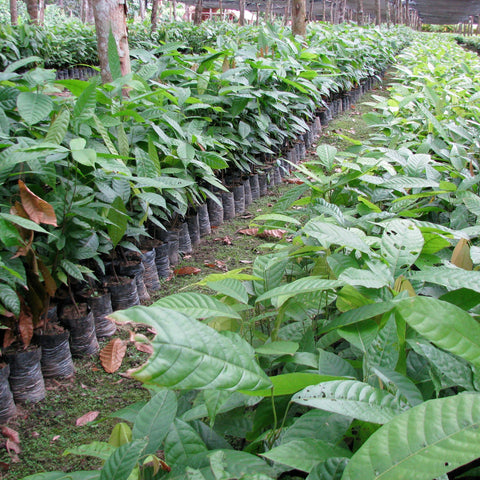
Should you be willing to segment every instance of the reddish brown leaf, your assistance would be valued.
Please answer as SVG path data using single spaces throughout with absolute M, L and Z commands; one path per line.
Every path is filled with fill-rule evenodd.
M 10 329 L 6 329 L 8 330 L 5 330 L 3 342 L 3 346 L 5 349 L 9 347 L 14 342 L 16 338 L 14 332 Z
M 17 454 L 21 453 L 21 449 L 19 444 L 9 439 L 7 439 L 6 444 L 6 448 L 9 454 L 13 452 L 13 453 Z
M 112 340 L 100 351 L 100 360 L 102 365 L 104 369 L 107 373 L 113 373 L 119 369 L 122 363 L 126 350 L 126 345 L 121 339 L 117 338 Z
M 50 204 L 33 193 L 25 184 L 22 180 L 18 181 L 20 192 L 21 202 L 24 209 L 31 220 L 38 224 L 42 223 L 57 226 L 57 219 L 53 208 Z
M 216 265 L 214 263 L 210 263 L 204 262 L 204 265 L 209 268 L 216 269 Z
M 43 281 L 45 285 L 45 288 L 49 296 L 52 297 L 55 295 L 57 288 L 56 282 L 52 276 L 50 271 L 43 262 L 39 258 L 37 262 L 41 273 L 42 273 Z
M 151 355 L 153 352 L 154 351 L 152 346 L 151 345 L 139 342 L 134 342 L 134 345 L 137 350 Z
M 31 312 L 26 308 L 22 308 L 19 315 L 18 321 L 18 325 L 20 336 L 25 347 L 29 346 L 33 335 L 34 327 L 33 322 L 33 318 Z
M 2 426 L 1 431 L 2 435 L 13 442 L 18 443 L 20 443 L 20 440 L 18 432 L 6 426 Z
M 265 231 L 259 233 L 258 236 L 261 238 L 274 238 L 281 239 L 285 235 L 286 231 L 281 229 L 276 229 L 274 230 L 263 230 Z
M 192 275 L 201 273 L 201 269 L 200 269 L 196 267 L 189 266 L 185 266 L 187 267 L 182 267 L 178 269 L 174 270 L 175 275 L 179 276 Z
M 91 411 L 86 414 L 76 419 L 76 426 L 83 426 L 95 420 L 98 416 L 100 412 L 98 411 Z
M 299 185 L 304 184 L 304 181 L 301 180 L 297 178 L 287 178 L 289 179 L 285 179 L 286 183 L 291 184 L 295 184 Z
M 244 235 L 252 236 L 256 236 L 258 232 L 259 229 L 257 228 L 250 228 L 246 229 L 242 229 L 237 231 L 237 233 Z

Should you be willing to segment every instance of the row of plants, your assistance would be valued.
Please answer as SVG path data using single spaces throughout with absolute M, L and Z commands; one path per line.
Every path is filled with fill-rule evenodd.
M 457 36 L 459 35 L 455 36 L 455 40 L 461 45 L 474 51 L 478 53 L 480 53 L 480 37 L 476 36 Z
M 68 449 L 69 454 L 97 456 L 105 461 L 102 471 L 68 473 L 68 478 L 134 479 L 271 479 L 275 478 L 340 479 L 447 479 L 479 476 L 473 461 L 478 457 L 480 411 L 478 374 L 480 366 L 480 248 L 478 244 L 480 210 L 478 148 L 480 83 L 478 58 L 444 37 L 419 36 L 399 59 L 389 98 L 377 97 L 367 118 L 377 132 L 364 144 L 351 139 L 352 147 L 342 153 L 332 146 L 319 145 L 316 160 L 298 166 L 298 183 L 276 203 L 274 214 L 257 217 L 256 222 L 264 228 L 285 228 L 288 240 L 271 245 L 271 252 L 256 259 L 250 272 L 236 271 L 208 276 L 198 283 L 200 290 L 168 296 L 147 307 L 136 307 L 112 314 L 116 320 L 150 325 L 156 332 L 153 355 L 145 365 L 132 374 L 151 390 L 152 398 L 112 414 L 120 419 L 108 442 L 97 442 Z M 31 475 L 27 480 L 67 478 L 61 471 Z
M 3 72 L 0 91 L 2 145 L 0 174 L 1 182 L 0 238 L 3 350 L 17 341 L 26 348 L 31 341 L 34 327 L 41 327 L 49 305 L 58 288 L 63 285 L 72 298 L 72 288 L 101 285 L 106 274 L 105 262 L 139 249 L 143 240 L 159 236 L 159 231 L 174 227 L 207 199 L 218 202 L 217 193 L 231 186 L 240 173 L 247 176 L 286 152 L 308 130 L 318 108 L 339 92 L 347 90 L 385 67 L 405 40 L 405 31 L 316 26 L 310 32 L 310 44 L 304 45 L 290 37 L 281 28 L 259 31 L 256 45 L 244 44 L 240 38 L 202 56 L 181 54 L 175 45 L 166 45 L 159 59 L 152 50 L 139 52 L 135 73 L 122 78 L 115 48 L 111 48 L 110 59 L 114 82 L 100 86 L 97 77 L 89 81 L 55 80 L 55 71 L 40 68 L 21 74 L 15 73 L 37 58 L 32 57 L 15 62 Z M 349 63 L 342 55 L 357 56 L 357 61 Z M 336 37 L 341 32 L 343 39 L 339 43 Z

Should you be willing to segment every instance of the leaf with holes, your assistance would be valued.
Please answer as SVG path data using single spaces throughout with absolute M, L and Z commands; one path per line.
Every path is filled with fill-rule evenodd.
M 107 373 L 113 373 L 119 369 L 123 361 L 126 351 L 126 345 L 120 338 L 115 338 L 110 341 L 100 352 L 100 360 L 102 365 L 104 369 Z
M 411 480 L 431 480 L 474 460 L 479 456 L 478 446 L 480 441 L 480 394 L 464 394 L 427 401 L 397 416 L 370 436 L 351 459 L 345 470 L 342 480 L 397 480 L 403 478 Z
M 381 243 L 381 254 L 391 268 L 396 277 L 415 263 L 421 252 L 424 244 L 424 240 L 420 230 L 412 221 L 396 219 L 388 223 L 382 236 Z
M 353 380 L 336 380 L 334 381 L 321 383 L 317 385 L 310 386 L 293 396 L 292 401 L 299 404 L 349 416 L 367 422 L 382 424 L 386 423 L 409 407 L 393 395 L 362 382 Z

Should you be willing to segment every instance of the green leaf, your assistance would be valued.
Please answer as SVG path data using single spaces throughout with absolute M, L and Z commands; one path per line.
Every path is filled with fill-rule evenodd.
M 116 448 L 121 446 L 132 441 L 132 431 L 130 427 L 127 423 L 123 422 L 118 422 L 114 427 L 111 433 L 108 444 Z
M 112 455 L 115 450 L 115 447 L 109 443 L 105 442 L 94 441 L 89 444 L 81 445 L 77 447 L 68 448 L 64 451 L 63 455 L 68 455 L 70 454 L 84 456 L 89 456 L 101 459 L 106 460 Z
M 301 225 L 301 222 L 294 218 L 287 215 L 279 214 L 271 213 L 273 214 L 266 214 L 255 217 L 255 221 L 273 221 L 277 222 L 291 223 L 295 225 Z
M 242 121 L 240 121 L 238 127 L 241 138 L 244 139 L 251 133 L 251 126 L 246 123 Z
M 95 80 L 91 80 L 89 84 L 82 92 L 78 97 L 73 108 L 73 118 L 77 121 L 82 118 L 86 118 L 94 112 L 96 104 L 96 98 L 97 84 Z
M 381 254 L 391 267 L 395 277 L 399 275 L 405 270 L 415 263 L 421 252 L 424 244 L 424 240 L 421 232 L 417 226 L 408 220 L 402 220 L 396 219 L 388 223 L 381 238 Z
M 415 297 L 402 300 L 397 304 L 396 311 L 407 323 L 425 338 L 440 347 L 470 362 L 476 366 L 480 367 L 480 325 L 469 314 L 459 307 L 437 299 L 428 297 Z
M 147 324 L 153 326 L 157 334 L 152 343 L 154 351 L 147 364 L 139 369 L 134 375 L 139 380 L 167 387 L 186 389 L 256 390 L 270 387 L 271 382 L 255 361 L 253 349 L 240 337 L 235 336 L 235 342 L 205 325 L 197 321 L 175 311 L 154 306 L 152 307 L 136 307 L 115 313 L 110 316 L 118 321 L 127 321 Z M 242 350 L 237 347 L 244 344 Z
M 304 405 L 352 417 L 367 422 L 381 424 L 386 423 L 407 408 L 407 405 L 402 402 L 397 398 L 386 392 L 359 381 L 351 380 L 336 380 L 308 387 L 300 392 L 293 396 L 292 401 Z
M 273 387 L 268 389 L 252 391 L 242 391 L 240 392 L 248 395 L 266 397 L 275 396 L 290 395 L 299 391 L 307 386 L 315 385 L 321 382 L 327 382 L 333 380 L 337 380 L 342 377 L 335 376 L 323 375 L 312 373 L 295 372 L 269 377 Z
M 438 188 L 439 186 L 438 182 L 421 178 L 415 177 L 409 177 L 401 175 L 393 177 L 386 181 L 381 183 L 380 186 L 386 188 L 397 190 L 416 188 L 424 189 L 427 188 Z
M 78 150 L 72 150 L 72 156 L 75 161 L 83 165 L 87 166 L 94 167 L 96 162 L 97 157 L 95 149 L 90 149 Z
M 267 452 L 261 455 L 275 462 L 287 465 L 293 469 L 297 469 L 306 472 L 310 472 L 315 465 L 332 457 L 348 457 L 352 454 L 349 450 L 339 447 L 331 445 L 321 440 L 315 439 L 304 439 L 291 441 L 274 448 Z
M 455 396 L 428 401 L 411 409 L 396 417 L 373 434 L 352 457 L 345 470 L 342 480 L 381 480 L 397 480 L 401 478 L 412 480 L 430 480 L 478 458 L 479 454 L 478 447 L 480 439 L 480 394 L 461 394 Z
M 61 266 L 66 273 L 70 276 L 82 282 L 84 281 L 84 278 L 82 273 L 78 266 L 72 262 L 66 259 L 62 259 L 60 263 Z
M 122 199 L 118 195 L 112 203 L 108 213 L 107 217 L 110 222 L 107 226 L 108 233 L 114 247 L 122 240 L 126 232 L 128 224 L 128 220 L 127 211 L 124 203 Z
M 245 287 L 242 282 L 236 279 L 232 278 L 227 278 L 225 279 L 206 283 L 207 287 L 223 295 L 228 296 L 237 300 L 243 304 L 248 304 L 248 293 Z
M 68 473 L 56 471 L 46 472 L 30 475 L 22 479 L 25 480 L 98 480 L 100 476 L 100 471 L 79 471 Z
M 45 142 L 50 143 L 56 144 L 60 145 L 64 138 L 67 132 L 70 120 L 70 113 L 68 109 L 63 109 L 58 115 L 52 123 L 45 137 Z
M 316 152 L 318 156 L 319 160 L 322 165 L 326 167 L 327 171 L 330 172 L 335 164 L 335 158 L 338 151 L 335 147 L 327 144 L 322 144 L 317 147 Z
M 45 94 L 30 92 L 21 92 L 17 98 L 17 106 L 19 114 L 28 125 L 33 125 L 45 119 L 51 112 L 53 108 L 53 102 L 51 98 Z
M 169 295 L 158 300 L 152 305 L 174 310 L 192 318 L 201 319 L 219 317 L 227 317 L 241 319 L 240 315 L 227 305 L 216 299 L 208 295 L 194 292 L 188 292 Z
M 411 406 L 415 406 L 420 404 L 424 401 L 421 393 L 412 381 L 407 377 L 391 369 L 384 367 L 374 367 L 373 371 L 385 385 L 393 385 L 397 391 L 397 394 L 403 395 Z
M 366 253 L 371 253 L 369 246 L 354 231 L 332 224 L 316 220 L 310 220 L 303 229 L 302 232 L 318 240 L 321 245 L 326 248 L 330 247 L 332 245 L 338 245 Z
M 8 73 L 14 72 L 19 69 L 31 63 L 41 63 L 45 60 L 44 59 L 38 56 L 28 56 L 28 57 L 18 60 L 10 64 L 5 68 L 5 72 Z
M 144 201 L 149 204 L 161 207 L 162 208 L 167 208 L 165 196 L 152 192 L 141 192 L 136 195 L 136 197 Z
M 117 448 L 105 463 L 100 473 L 100 480 L 127 480 L 135 467 L 139 461 L 141 454 L 147 443 L 147 439 L 138 439 Z
M 315 292 L 330 290 L 341 287 L 346 283 L 338 280 L 329 280 L 319 277 L 311 277 L 305 277 L 273 289 L 269 290 L 258 297 L 256 303 L 269 299 L 275 298 L 277 299 L 276 304 L 277 308 L 283 305 L 288 299 L 304 293 Z
M 110 72 L 113 80 L 115 80 L 122 77 L 121 68 L 120 58 L 119 56 L 117 44 L 115 38 L 111 29 L 110 28 L 108 40 L 108 45 L 107 52 Z
M 299 344 L 295 342 L 287 341 L 273 341 L 275 342 L 268 343 L 256 348 L 255 351 L 257 354 L 264 355 L 294 355 L 299 348 Z
M 187 465 L 193 467 L 198 467 L 208 452 L 207 448 L 197 432 L 188 424 L 177 418 L 171 425 L 164 444 L 165 457 L 167 464 L 174 465 Z
M 144 177 L 157 178 L 157 170 L 155 164 L 150 157 L 148 153 L 139 147 L 134 147 L 134 154 L 136 162 L 137 171 L 138 177 Z
M 469 271 L 453 266 L 443 267 L 432 267 L 424 270 L 411 272 L 408 275 L 408 279 L 411 280 L 422 281 L 444 286 L 450 289 L 455 290 L 462 288 L 467 288 L 480 293 L 480 271 Z
M 3 305 L 11 312 L 16 316 L 20 315 L 21 306 L 19 297 L 17 293 L 9 286 L 0 282 L 0 297 Z
M 314 467 L 308 476 L 306 480 L 341 480 L 344 471 L 349 460 L 348 458 L 342 457 L 332 457 L 322 462 L 321 462 Z
M 162 442 L 166 436 L 170 426 L 175 418 L 177 410 L 177 401 L 174 392 L 169 390 L 162 390 L 155 395 L 138 413 L 136 417 L 132 432 L 132 439 L 137 439 L 148 438 L 148 442 L 142 454 L 153 454 L 160 449 Z

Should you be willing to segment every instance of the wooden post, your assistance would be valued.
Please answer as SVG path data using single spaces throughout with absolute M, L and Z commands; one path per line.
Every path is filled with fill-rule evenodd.
M 330 11 L 330 23 L 334 24 L 334 2 L 335 1 L 331 0 Z
M 405 6 L 407 14 L 406 21 L 406 25 L 409 26 L 410 26 L 410 0 L 406 0 L 406 4 Z
M 326 0 L 323 0 L 322 18 L 322 21 L 326 22 Z
M 239 25 L 242 26 L 245 24 L 245 0 L 239 0 Z
M 358 25 L 363 25 L 364 21 L 363 1 L 364 0 L 357 0 L 357 21 Z

